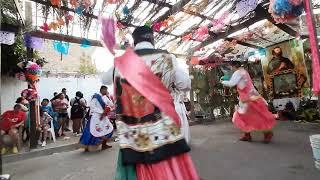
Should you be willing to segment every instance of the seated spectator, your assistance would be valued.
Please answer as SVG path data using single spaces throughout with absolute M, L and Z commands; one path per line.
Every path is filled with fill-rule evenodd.
M 26 112 L 27 118 L 25 122 L 24 127 L 22 134 L 26 134 L 26 138 L 23 138 L 23 142 L 27 142 L 29 139 L 30 133 L 29 135 L 30 120 L 29 103 L 29 102 L 25 97 L 21 96 L 22 97 L 17 98 L 16 103 L 20 105 L 21 105 L 22 109 L 22 111 Z
M 49 105 L 49 101 L 50 103 L 49 99 L 46 99 L 46 98 L 42 100 L 41 105 L 41 109 L 49 114 L 53 119 L 53 124 L 56 136 L 58 136 L 58 132 L 60 127 L 57 119 L 58 115 L 55 111 L 54 113 L 52 106 Z
M 40 140 L 42 139 L 39 139 L 39 144 L 41 144 L 43 148 L 44 147 L 46 146 L 46 141 L 49 127 L 49 122 L 53 120 L 53 118 L 45 111 L 41 109 L 40 110 L 40 122 L 39 131 L 41 132 L 43 141 L 41 142 Z
M 16 103 L 13 110 L 9 110 L 3 113 L 0 118 L 0 129 L 1 141 L 0 147 L 2 147 L 1 152 L 1 154 L 5 154 L 7 152 L 7 148 L 4 146 L 2 146 L 2 142 L 4 144 L 9 142 L 3 142 L 6 141 L 3 139 L 8 138 L 9 138 L 11 142 L 10 143 L 13 145 L 12 150 L 13 153 L 18 153 L 17 145 L 19 137 L 19 133 L 18 128 L 25 122 L 26 118 L 26 113 L 22 111 L 22 109 L 21 105 L 17 104 Z
M 17 97 L 16 103 L 20 105 L 21 105 L 22 111 L 27 112 L 28 112 L 29 108 L 28 110 L 29 102 L 23 97 L 19 97 L 18 99 Z

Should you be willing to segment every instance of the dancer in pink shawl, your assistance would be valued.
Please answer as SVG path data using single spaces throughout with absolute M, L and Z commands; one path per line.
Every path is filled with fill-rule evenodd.
M 230 64 L 233 70 L 235 71 L 229 81 L 220 81 L 224 85 L 230 87 L 236 86 L 239 94 L 239 103 L 233 116 L 233 122 L 235 126 L 244 132 L 244 136 L 239 139 L 242 141 L 252 141 L 251 132 L 254 131 L 264 131 L 264 142 L 269 144 L 273 136 L 272 130 L 275 124 L 275 116 L 269 111 L 265 100 L 257 91 L 254 87 L 251 79 L 248 72 L 243 68 L 241 67 L 241 63 L 238 61 L 232 61 Z

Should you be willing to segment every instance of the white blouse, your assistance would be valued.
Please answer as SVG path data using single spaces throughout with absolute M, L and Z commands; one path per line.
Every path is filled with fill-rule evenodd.
M 239 68 L 241 69 L 236 70 L 232 75 L 231 79 L 228 81 L 221 81 L 221 83 L 225 86 L 231 87 L 239 85 L 237 86 L 241 89 L 245 88 L 246 83 L 246 79 L 243 77 L 244 73 L 246 73 L 244 69 L 243 68 Z

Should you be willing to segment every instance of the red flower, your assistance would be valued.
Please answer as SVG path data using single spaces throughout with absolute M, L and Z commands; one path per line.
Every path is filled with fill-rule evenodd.
M 162 23 L 160 22 L 155 22 L 154 24 L 153 22 L 152 28 L 155 32 L 159 32 L 162 26 Z
M 189 41 L 192 37 L 193 36 L 192 33 L 190 33 L 182 37 L 182 40 L 185 41 Z
M 40 25 L 40 29 L 41 29 L 46 32 L 50 31 L 51 29 L 47 23 L 44 23 L 41 27 Z

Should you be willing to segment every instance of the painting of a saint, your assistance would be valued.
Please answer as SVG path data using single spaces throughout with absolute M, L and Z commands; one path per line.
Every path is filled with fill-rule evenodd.
M 284 57 L 283 56 L 282 49 L 279 47 L 275 47 L 272 51 L 272 56 L 273 56 L 271 60 L 269 61 L 267 69 L 267 73 L 270 74 L 278 73 L 285 70 L 294 69 L 295 67 L 295 66 L 288 58 Z

